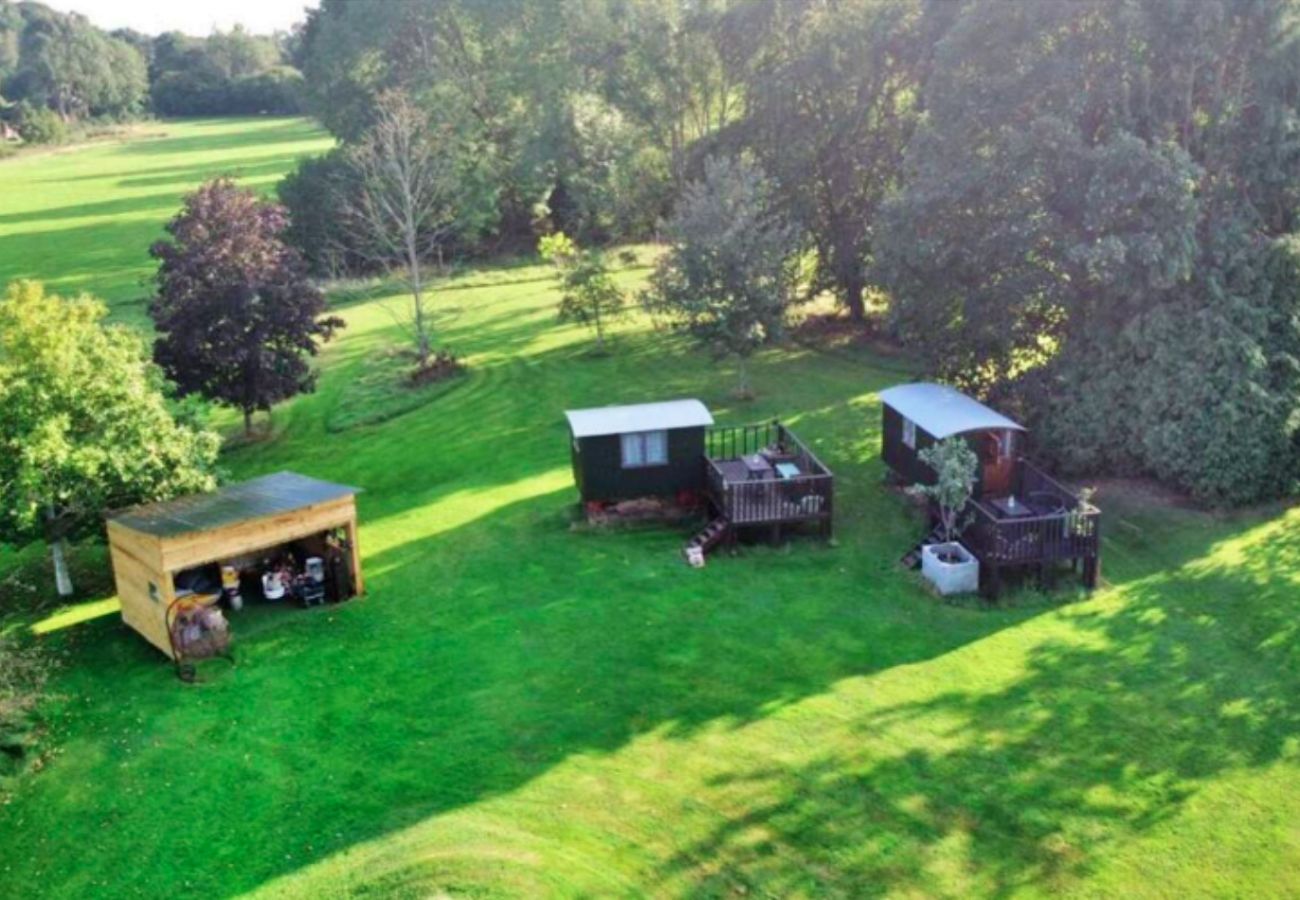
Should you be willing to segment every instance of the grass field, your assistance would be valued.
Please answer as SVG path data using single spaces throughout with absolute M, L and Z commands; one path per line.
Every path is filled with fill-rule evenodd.
M 141 124 L 126 137 L 6 159 L 0 167 L 0 284 L 19 278 L 39 278 L 60 293 L 92 292 L 112 305 L 120 321 L 145 322 L 144 300 L 152 290 L 148 282 L 155 269 L 148 255 L 149 244 L 163 236 L 162 225 L 179 210 L 181 196 L 209 177 L 228 174 L 268 192 L 299 157 L 324 152 L 332 140 L 306 120 L 246 119 Z
M 0 809 L 0 896 L 698 896 L 1282 895 L 1300 893 L 1300 510 L 1217 516 L 1150 503 L 1129 488 L 1104 489 L 1106 589 L 1092 596 L 1019 594 L 997 609 L 938 603 L 894 563 L 919 528 L 907 504 L 881 487 L 877 390 L 909 376 L 898 361 L 787 348 L 765 354 L 754 370 L 758 401 L 738 406 L 726 395 L 733 374 L 636 319 L 620 327 L 615 356 L 590 358 L 586 334 L 554 322 L 555 293 L 545 268 L 519 265 L 470 272 L 439 290 L 447 341 L 472 364 L 467 381 L 427 405 L 378 425 L 330 431 L 351 384 L 396 337 L 382 298 L 341 301 L 348 328 L 324 355 L 320 391 L 276 410 L 278 439 L 226 455 L 234 477 L 288 468 L 365 487 L 360 503 L 368 598 L 312 612 L 251 609 L 234 617 L 238 665 L 205 668 L 206 684 L 183 687 L 155 651 L 119 624 L 110 597 L 29 616 L 28 624 L 65 657 L 49 712 L 56 755 Z M 728 424 L 779 416 L 791 423 L 838 475 L 838 541 L 749 550 L 692 572 L 677 555 L 684 535 L 660 529 L 597 535 L 569 530 L 573 500 L 562 408 L 679 395 L 698 395 Z M 262 156 L 242 126 L 191 125 L 159 140 L 0 165 L 5 205 L 42 206 L 27 185 L 45 184 L 72 208 L 80 185 L 93 185 L 75 253 L 49 247 L 38 267 L 9 248 L 38 246 L 46 220 L 4 217 L 0 277 L 29 272 L 128 301 L 147 268 L 140 250 L 186 185 L 178 177 L 138 208 L 129 189 L 161 168 L 197 176 Z M 323 143 L 298 124 L 262 122 L 276 164 Z

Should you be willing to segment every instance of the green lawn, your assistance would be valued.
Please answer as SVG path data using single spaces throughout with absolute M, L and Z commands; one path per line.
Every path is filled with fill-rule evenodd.
M 61 293 L 91 292 L 110 303 L 121 320 L 144 322 L 144 300 L 152 290 L 148 282 L 155 270 L 148 255 L 149 244 L 163 236 L 162 225 L 179 210 L 181 196 L 209 177 L 230 175 L 269 192 L 297 158 L 324 152 L 333 141 L 310 121 L 298 119 L 229 119 L 140 124 L 125 137 L 0 161 L 0 285 L 17 278 L 39 278 Z
M 908 376 L 898 362 L 788 348 L 766 354 L 754 369 L 759 401 L 737 406 L 727 395 L 733 373 L 635 319 L 621 327 L 614 357 L 590 358 L 584 332 L 554 322 L 555 291 L 543 267 L 517 266 L 469 273 L 439 291 L 447 341 L 470 360 L 469 379 L 427 405 L 379 425 L 330 431 L 349 384 L 396 335 L 382 298 L 339 303 L 350 327 L 324 355 L 320 391 L 276 410 L 278 439 L 227 455 L 234 477 L 290 468 L 363 486 L 361 539 L 370 596 L 346 606 L 312 611 L 249 610 L 234 617 L 238 666 L 206 668 L 207 684 L 183 687 L 158 653 L 119 624 L 108 597 L 30 623 L 66 656 L 51 711 L 56 755 L 0 809 L 0 896 L 690 896 L 1282 895 L 1300 893 L 1300 509 L 1221 517 L 1148 505 L 1130 490 L 1105 490 L 1107 588 L 1088 599 L 1020 594 L 996 610 L 938 603 L 894 563 L 919 528 L 904 502 L 881 487 L 877 390 Z M 838 541 L 754 549 L 693 572 L 677 555 L 685 535 L 656 529 L 603 535 L 569 531 L 572 491 L 562 408 L 681 395 L 698 395 L 728 424 L 779 416 L 790 422 L 838 474 Z M 19 162 L 69 196 L 95 158 L 94 208 L 174 154 L 201 156 L 190 174 L 258 156 L 235 126 L 190 125 L 166 139 Z M 0 274 L 30 270 L 129 299 L 131 281 L 148 270 L 140 250 L 185 185 L 177 180 L 117 232 L 111 212 L 67 259 L 53 246 L 38 267 L 11 255 L 12 240 L 39 242 L 6 217 Z M 262 122 L 277 161 L 321 143 L 297 124 Z M 0 203 L 40 205 L 25 189 Z

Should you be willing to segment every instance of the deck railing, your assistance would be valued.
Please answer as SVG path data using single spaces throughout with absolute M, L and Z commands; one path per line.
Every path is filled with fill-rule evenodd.
M 729 480 L 713 461 L 708 460 L 708 477 L 710 494 L 722 512 L 734 523 L 740 525 L 768 522 L 817 520 L 831 516 L 833 500 L 833 476 L 828 474 L 795 476 L 787 479 L 769 479 L 746 481 Z
M 709 459 L 736 459 L 742 456 L 756 453 L 763 449 L 777 445 L 780 440 L 780 431 L 785 430 L 775 422 L 768 422 L 759 424 L 734 427 L 717 427 L 706 429 L 706 454 Z
M 1000 517 L 985 501 L 972 500 L 969 505 L 970 522 L 961 538 L 982 561 L 999 565 L 1033 564 L 1072 559 L 1096 559 L 1100 553 L 1100 511 L 1025 460 L 1020 460 L 1017 467 L 1017 496 L 1039 511 L 1035 515 L 1015 518 Z
M 754 425 L 710 428 L 706 432 L 706 455 L 709 460 L 727 460 L 766 451 L 796 464 L 807 475 L 832 475 L 830 471 L 795 434 L 780 422 L 773 421 Z
M 797 437 L 778 421 L 756 425 L 715 428 L 706 433 L 706 466 L 709 493 L 718 509 L 737 525 L 816 520 L 829 521 L 833 513 L 834 476 Z M 739 479 L 729 476 L 716 461 L 736 460 L 762 451 L 772 458 L 796 464 L 801 474 L 788 478 Z

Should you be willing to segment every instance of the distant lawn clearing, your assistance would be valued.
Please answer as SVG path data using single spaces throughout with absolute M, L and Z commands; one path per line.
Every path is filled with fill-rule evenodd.
M 234 478 L 287 469 L 358 486 L 368 598 L 311 612 L 252 608 L 232 617 L 239 663 L 190 688 L 179 684 L 162 656 L 118 622 L 106 597 L 29 622 L 66 657 L 50 712 L 57 754 L 0 809 L 0 896 L 939 896 L 1272 896 L 1300 893 L 1300 509 L 1221 516 L 1150 506 L 1126 489 L 1103 491 L 1106 589 L 1079 603 L 1072 587 L 1050 598 L 1021 592 L 995 610 L 937 602 L 895 563 L 920 529 L 907 504 L 881 486 L 878 390 L 909 377 L 899 360 L 792 348 L 765 353 L 754 368 L 757 402 L 739 406 L 727 396 L 734 375 L 635 317 L 616 329 L 614 356 L 591 359 L 587 332 L 556 324 L 553 280 L 542 265 L 472 272 L 434 292 L 435 302 L 458 308 L 442 336 L 472 367 L 463 384 L 388 421 L 332 433 L 327 426 L 374 355 L 400 339 L 380 297 L 340 303 L 348 327 L 323 355 L 320 391 L 276 410 L 276 440 L 237 449 L 224 460 Z M 837 473 L 837 542 L 753 548 L 690 571 L 677 553 L 687 534 L 666 530 L 571 532 L 572 489 L 563 408 L 696 395 L 727 425 L 780 417 Z M 29 187 L 13 191 L 9 163 L 0 163 L 0 278 L 28 272 L 128 300 L 149 268 L 142 251 L 189 182 L 179 179 L 263 158 L 262 185 L 293 155 L 328 145 L 304 123 L 183 124 L 169 139 L 19 161 Z M 86 208 L 95 220 L 67 227 L 77 246 L 46 246 L 44 207 Z M 147 204 L 130 208 L 135 179 L 173 177 Z M 40 182 L 61 199 L 45 204 L 30 186 Z M 105 208 L 135 209 L 121 225 Z
M 154 266 L 148 256 L 149 245 L 162 236 L 162 225 L 180 208 L 180 197 L 210 177 L 225 174 L 269 192 L 299 157 L 322 153 L 332 145 L 332 138 L 307 119 L 170 120 L 140 125 L 124 137 L 0 160 L 0 285 L 17 278 L 38 278 L 60 293 L 88 291 L 111 303 L 119 319 L 143 323 L 146 311 L 139 301 L 150 293 Z

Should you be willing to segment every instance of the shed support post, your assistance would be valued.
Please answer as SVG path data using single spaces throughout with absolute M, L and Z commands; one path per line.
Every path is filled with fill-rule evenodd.
M 362 570 L 356 518 L 348 520 L 346 527 L 354 586 L 356 596 L 363 596 L 365 592 L 364 579 Z

